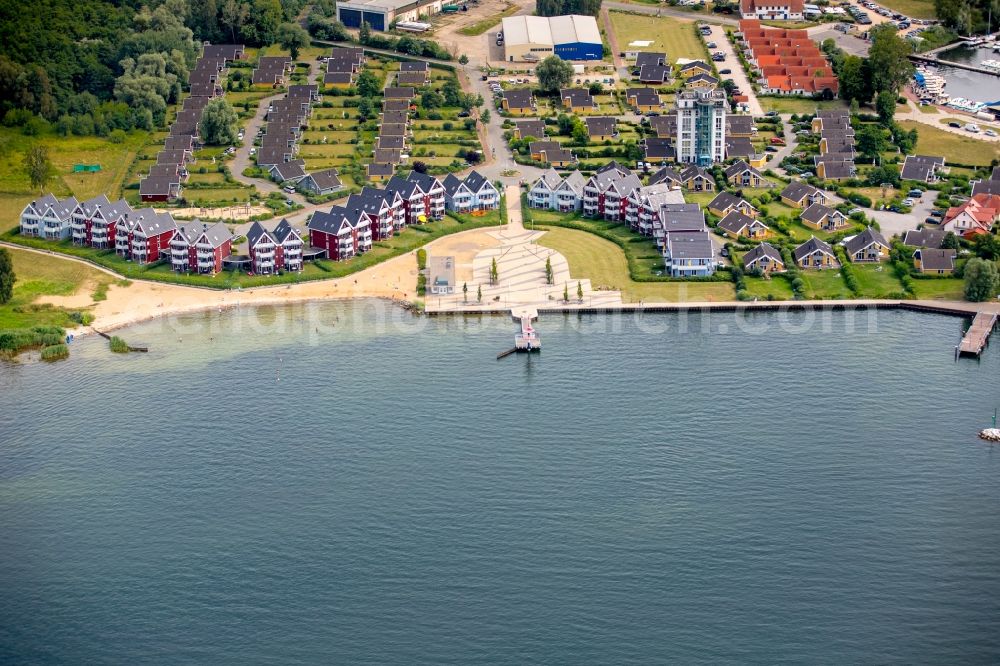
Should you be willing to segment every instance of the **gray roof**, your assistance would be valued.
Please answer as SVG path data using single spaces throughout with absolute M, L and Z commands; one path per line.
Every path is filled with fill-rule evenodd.
M 561 183 L 563 179 L 558 172 L 556 172 L 554 168 L 550 168 L 542 173 L 540 177 L 532 184 L 532 189 L 540 183 L 544 184 L 547 189 L 552 190 L 556 188 Z
M 705 73 L 699 73 L 695 75 L 686 80 L 688 84 L 695 82 L 706 82 L 713 85 L 718 83 L 720 81 L 712 75 Z
M 586 178 L 577 169 L 565 176 L 561 185 L 577 194 L 582 194 L 583 188 L 586 182 Z
M 909 246 L 930 248 L 935 249 L 941 249 L 945 237 L 948 232 L 940 229 L 922 229 L 918 230 L 910 230 L 906 232 L 903 241 L 904 244 Z
M 663 158 L 670 159 L 674 157 L 676 153 L 671 138 L 648 137 L 642 140 L 642 144 L 645 152 L 644 153 L 647 158 Z
M 744 268 L 750 269 L 752 265 L 761 259 L 767 257 L 772 261 L 777 262 L 784 265 L 784 262 L 779 251 L 767 242 L 762 242 L 744 255 L 742 261 Z
M 750 204 L 744 201 L 741 197 L 726 191 L 720 191 L 709 204 L 708 208 L 712 209 L 723 210 L 739 206 L 743 203 Z
M 889 245 L 881 234 L 868 226 L 864 231 L 845 241 L 844 246 L 848 253 L 852 255 L 874 244 L 880 244 L 888 249 Z
M 726 137 L 725 144 L 725 154 L 727 158 L 738 157 L 750 157 L 755 156 L 756 152 L 749 137 Z
M 833 250 L 829 244 L 813 236 L 809 240 L 795 248 L 793 254 L 796 261 L 800 261 L 803 258 L 817 252 L 825 253 L 831 256 L 835 256 Z
M 415 95 L 415 89 L 411 87 L 387 87 L 384 91 L 384 99 L 412 99 Z
M 645 64 L 640 67 L 638 79 L 641 82 L 650 82 L 662 83 L 670 77 L 671 69 L 667 66 L 652 64 Z
M 798 181 L 793 181 L 786 186 L 781 192 L 781 196 L 797 202 L 802 200 L 808 196 L 813 196 L 821 191 L 806 183 Z
M 918 180 L 926 183 L 934 174 L 936 170 L 944 166 L 944 158 L 940 157 L 913 155 L 907 155 L 904 162 L 901 172 L 901 177 L 906 180 Z
M 532 94 L 530 89 L 514 89 L 504 91 L 503 97 L 507 102 L 509 109 L 526 109 L 532 107 Z
M 390 112 L 403 112 L 404 114 L 403 120 L 397 122 L 405 122 L 405 113 L 409 110 L 410 103 L 408 100 L 400 99 L 388 99 L 383 101 L 383 112 L 387 113 Z
M 539 153 L 544 153 L 545 160 L 549 162 L 561 162 L 575 160 L 572 152 L 562 147 L 562 145 L 553 140 L 538 141 L 531 142 L 529 149 L 532 154 Z
M 757 220 L 744 214 L 734 209 L 724 217 L 718 224 L 719 228 L 727 232 L 737 234 L 742 233 L 744 229 L 751 227 Z
M 274 242 L 275 240 L 259 221 L 255 221 L 246 234 L 249 247 L 253 249 L 265 236 L 268 241 Z
M 715 249 L 708 231 L 700 231 L 686 232 L 672 231 L 667 234 L 666 241 L 669 253 L 672 259 L 707 259 L 711 260 L 715 258 Z
M 814 203 L 801 212 L 800 218 L 813 223 L 818 224 L 825 218 L 830 215 L 837 213 L 836 209 L 827 206 L 819 203 Z
M 564 100 L 569 99 L 572 107 L 589 107 L 593 108 L 597 106 L 595 101 L 588 89 L 580 88 L 565 88 L 560 90 L 560 99 Z
M 400 63 L 400 71 L 409 72 L 425 72 L 429 71 L 429 64 L 424 61 L 405 61 Z
M 664 66 L 666 63 L 666 53 L 662 52 L 641 52 L 637 54 L 635 66 L 640 68 L 644 65 L 655 65 Z
M 318 190 L 338 189 L 343 186 L 336 169 L 330 169 L 324 170 L 312 173 L 307 178 L 312 181 Z
M 410 86 L 423 85 L 427 80 L 428 74 L 425 72 L 414 72 L 400 71 L 397 76 L 397 82 L 401 85 L 406 85 Z
M 611 135 L 615 134 L 615 117 L 597 116 L 584 118 L 585 125 L 590 136 L 599 135 Z
M 920 259 L 924 270 L 947 270 L 954 269 L 954 263 L 957 252 L 953 249 L 939 249 L 920 248 L 914 252 L 914 256 Z
M 680 175 L 673 167 L 666 166 L 661 168 L 652 175 L 649 180 L 649 184 L 653 185 L 661 183 L 681 183 L 682 181 Z
M 727 134 L 732 133 L 751 133 L 754 125 L 752 116 L 746 115 L 739 115 L 727 114 L 726 118 Z
M 534 119 L 516 120 L 516 126 L 522 139 L 523 138 L 530 136 L 540 139 L 546 137 L 545 124 L 540 120 Z
M 282 181 L 293 180 L 298 180 L 304 177 L 306 174 L 304 170 L 304 160 L 298 159 L 283 163 L 274 165 L 273 164 L 270 170 L 275 175 Z
M 983 181 L 974 181 L 971 183 L 972 187 L 972 196 L 979 194 L 995 194 L 1000 195 L 1000 180 L 985 180 Z
M 379 176 L 392 175 L 394 172 L 394 165 L 388 164 L 371 163 L 367 165 L 367 172 L 369 176 Z
M 705 230 L 705 224 L 704 213 L 698 204 L 668 204 L 660 206 L 660 218 L 667 233 L 702 231 Z
M 760 171 L 753 167 L 743 160 L 739 160 L 725 169 L 725 174 L 728 179 L 748 171 L 760 178 L 764 178 L 763 174 Z

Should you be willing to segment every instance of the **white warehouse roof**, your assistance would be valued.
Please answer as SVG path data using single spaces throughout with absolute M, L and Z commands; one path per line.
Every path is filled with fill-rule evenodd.
M 504 17 L 502 23 L 505 43 L 510 45 L 529 44 L 537 44 L 550 45 L 576 43 L 601 43 L 601 36 L 594 17 L 577 15 L 550 17 L 526 16 Z

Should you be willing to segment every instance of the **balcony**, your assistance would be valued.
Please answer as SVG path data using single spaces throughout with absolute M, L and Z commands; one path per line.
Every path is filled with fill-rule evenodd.
M 200 251 L 213 251 L 214 248 L 213 248 L 211 244 L 204 243 L 200 243 L 196 245 L 196 249 Z

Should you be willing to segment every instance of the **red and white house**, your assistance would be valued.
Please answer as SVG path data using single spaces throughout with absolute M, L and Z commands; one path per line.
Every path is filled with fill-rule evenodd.
M 444 214 L 444 188 L 437 179 L 430 177 L 440 195 L 438 207 L 434 206 L 435 200 L 429 192 L 425 192 L 421 186 L 419 181 L 415 179 L 404 179 L 399 176 L 394 176 L 385 184 L 386 191 L 398 194 L 402 200 L 405 213 L 405 223 L 408 225 L 424 223 L 432 219 L 440 219 Z
M 371 223 L 371 231 L 375 240 L 382 240 L 390 237 L 405 227 L 407 222 L 405 203 L 401 195 L 397 192 L 369 187 L 364 187 L 360 193 L 352 194 L 344 205 L 345 213 L 353 225 L 360 219 L 360 213 L 366 214 Z
M 423 193 L 425 207 L 428 218 L 438 220 L 444 218 L 446 207 L 446 203 L 445 190 L 441 181 L 436 177 L 426 174 L 413 171 L 408 175 L 407 179 L 416 183 L 420 188 Z
M 142 264 L 154 262 L 159 259 L 161 251 L 169 251 L 169 244 L 177 230 L 177 226 L 170 213 L 158 213 L 150 207 L 131 212 L 117 222 L 114 245 L 117 254 L 136 263 Z
M 340 207 L 333 207 L 330 212 L 316 211 L 310 220 L 308 226 L 310 243 L 312 247 L 326 250 L 327 257 L 332 260 L 345 260 L 354 257 L 358 252 L 358 245 L 355 238 L 355 228 L 348 218 L 344 209 Z M 359 213 L 359 217 L 368 217 L 363 213 Z M 368 230 L 369 237 L 372 232 Z
M 958 207 L 948 208 L 941 229 L 969 238 L 985 233 L 989 233 L 994 223 L 1000 219 L 1000 195 L 981 193 L 975 195 Z
M 123 199 L 116 202 L 109 202 L 106 196 L 101 195 L 90 200 L 80 203 L 73 212 L 71 222 L 72 242 L 76 244 L 100 249 L 113 247 L 118 224 L 123 221 L 134 212 L 130 205 Z
M 659 221 L 662 206 L 666 204 L 684 204 L 683 194 L 679 188 L 669 183 L 660 183 L 635 189 L 626 199 L 626 205 L 625 220 L 632 229 L 648 236 L 652 236 L 655 222 Z
M 255 222 L 247 233 L 248 244 L 253 272 L 257 274 L 270 274 L 287 271 L 302 271 L 302 251 L 303 243 L 301 237 L 284 218 L 273 231 L 267 231 L 259 222 Z
M 190 272 L 206 274 L 213 274 L 222 270 L 224 259 L 232 254 L 232 235 L 224 224 L 218 223 L 210 226 L 195 220 L 194 222 L 178 227 L 169 244 L 172 269 L 178 272 Z
M 640 179 L 628 169 L 612 161 L 603 167 L 588 179 L 583 189 L 583 214 L 588 217 L 598 217 L 610 220 L 626 220 L 627 198 L 636 190 L 643 186 Z

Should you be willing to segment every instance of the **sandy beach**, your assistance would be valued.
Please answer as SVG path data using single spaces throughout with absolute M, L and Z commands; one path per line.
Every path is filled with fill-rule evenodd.
M 93 285 L 84 283 L 73 295 L 40 297 L 36 302 L 71 308 L 93 307 L 94 322 L 88 327 L 81 327 L 70 332 L 77 336 L 89 334 L 92 330 L 109 331 L 164 316 L 214 309 L 223 309 L 248 305 L 269 305 L 343 299 L 378 298 L 409 303 L 416 299 L 417 269 L 416 250 L 346 277 L 295 284 L 237 290 L 217 290 L 139 280 L 133 280 L 129 286 L 109 285 L 106 300 L 94 303 L 91 297 Z M 496 247 L 500 243 L 488 232 L 500 230 L 496 227 L 475 229 L 442 237 L 424 246 L 428 253 L 454 256 L 459 267 L 471 266 L 474 255 L 485 249 Z M 76 261 L 117 277 L 116 273 L 72 257 L 65 257 L 67 261 Z M 14 245 L 17 249 L 58 256 L 64 255 Z

